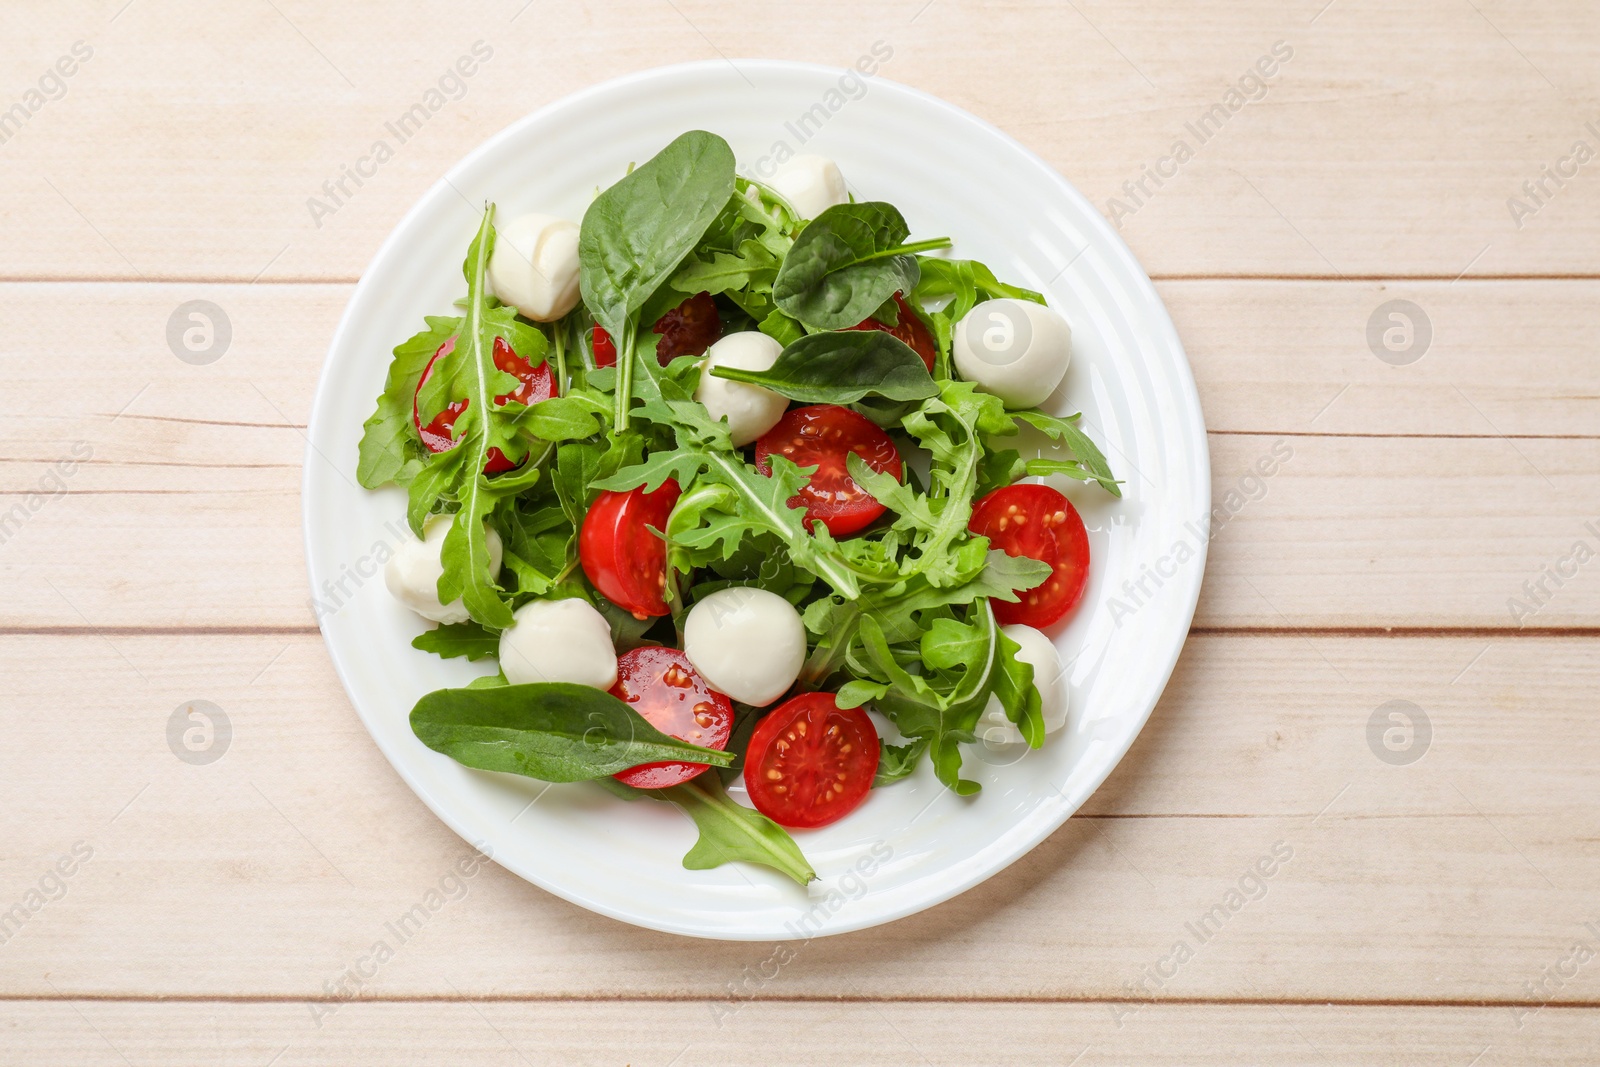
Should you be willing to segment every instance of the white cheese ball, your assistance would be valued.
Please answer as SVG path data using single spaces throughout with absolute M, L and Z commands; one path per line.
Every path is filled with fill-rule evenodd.
M 1065 374 L 1071 358 L 1071 329 L 1061 313 L 1032 301 L 1006 298 L 981 302 L 958 322 L 952 334 L 954 365 L 961 377 L 1001 399 L 1006 407 L 1016 409 L 1037 406 L 1057 388 Z
M 727 380 L 712 375 L 713 368 L 723 366 L 752 371 L 770 370 L 782 352 L 782 345 L 775 339 L 759 331 L 746 331 L 728 335 L 717 341 L 708 349 L 695 399 L 705 406 L 713 419 L 727 419 L 733 445 L 742 446 L 755 440 L 772 428 L 782 417 L 788 406 L 788 399 L 761 386 Z
M 711 687 L 737 701 L 757 707 L 768 705 L 783 695 L 796 681 L 806 656 L 806 634 L 800 615 L 788 601 L 773 593 L 753 587 L 729 587 L 702 598 L 691 608 L 684 625 L 684 652 Z
M 514 306 L 523 316 L 538 322 L 555 321 L 570 312 L 579 300 L 579 226 L 571 221 L 540 214 L 526 214 L 496 228 L 496 237 L 488 269 L 489 278 L 495 294 L 503 303 Z
M 408 537 L 385 565 L 385 583 L 391 595 L 404 606 L 427 619 L 446 624 L 464 623 L 470 619 L 469 613 L 460 599 L 443 606 L 438 599 L 437 584 L 443 572 L 441 557 L 443 543 L 454 521 L 454 515 L 438 514 L 425 520 L 423 541 Z M 497 577 L 501 566 L 502 544 L 497 532 L 485 523 L 491 575 Z
M 1052 641 L 1038 629 L 1025 625 L 1015 624 L 1001 627 L 1001 632 L 1019 645 L 1018 658 L 1034 667 L 1033 682 L 1041 697 L 1041 708 L 1046 734 L 1053 733 L 1065 726 L 1068 709 L 1067 695 L 1058 652 Z M 975 730 L 977 738 L 990 744 L 1022 743 L 1024 739 L 1019 728 L 1011 722 L 997 698 L 992 694 Z
M 766 184 L 781 194 L 794 208 L 802 220 L 813 220 L 829 207 L 849 202 L 849 197 L 841 171 L 832 158 L 811 154 L 802 154 L 795 157 L 781 167 Z
M 566 682 L 607 690 L 617 681 L 617 660 L 609 625 L 601 613 L 583 599 L 533 600 L 513 612 L 513 625 L 502 632 L 499 644 L 499 663 L 509 683 Z

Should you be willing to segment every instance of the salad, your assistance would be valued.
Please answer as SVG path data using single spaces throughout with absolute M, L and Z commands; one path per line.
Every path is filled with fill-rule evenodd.
M 766 184 L 740 176 L 723 138 L 691 130 L 596 196 L 579 223 L 540 214 L 501 220 L 490 203 L 465 255 L 465 298 L 398 347 L 360 443 L 358 478 L 368 489 L 396 483 L 407 491 L 410 540 L 385 561 L 385 584 L 398 602 L 437 624 L 412 643 L 438 656 L 498 660 L 498 673 L 421 697 L 409 719 L 421 743 L 468 766 L 555 782 L 596 781 L 624 800 L 668 800 L 694 818 L 700 838 L 682 862 L 692 870 L 740 860 L 768 865 L 804 884 L 816 876 L 790 832 L 831 824 L 929 760 L 940 782 L 962 796 L 981 788 L 962 775 L 963 747 L 978 740 L 1040 747 L 1068 713 L 1056 649 L 1043 631 L 1075 610 L 1088 579 L 1089 549 L 1083 521 L 1063 493 L 1032 478 L 1061 474 L 1121 494 L 1103 455 L 1075 423 L 1036 409 L 1060 384 L 1070 359 L 1071 329 L 1039 294 L 1001 282 L 980 262 L 951 258 L 949 238 L 915 239 L 892 204 L 853 201 L 831 159 L 796 156 Z M 1053 458 L 1023 458 L 1023 429 L 1054 441 Z M 725 791 L 741 774 L 752 809 Z

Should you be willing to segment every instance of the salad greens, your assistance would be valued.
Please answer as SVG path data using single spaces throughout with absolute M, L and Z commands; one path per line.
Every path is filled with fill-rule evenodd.
M 1001 552 L 968 528 L 978 496 L 1027 476 L 1059 474 L 1121 493 L 1107 460 L 1071 417 L 1013 410 L 950 371 L 954 324 L 984 299 L 1044 300 L 1039 294 L 1000 282 L 984 264 L 924 254 L 951 246 L 946 237 L 912 242 L 905 218 L 886 202 L 842 203 L 803 223 L 780 196 L 736 174 L 733 152 L 720 136 L 692 130 L 599 194 L 584 215 L 578 240 L 580 304 L 557 323 L 530 323 L 490 294 L 486 273 L 496 237 L 491 203 L 467 249 L 460 315 L 425 318 L 426 329 L 399 345 L 360 444 L 358 478 L 365 487 L 405 486 L 412 531 L 435 513 L 453 517 L 441 552 L 440 603 L 461 599 L 472 621 L 429 630 L 413 644 L 443 657 L 490 658 L 516 607 L 538 598 L 583 597 L 607 617 L 617 649 L 679 642 L 683 614 L 698 598 L 730 585 L 761 586 L 798 607 L 810 640 L 799 686 L 835 690 L 840 708 L 870 705 L 894 723 L 904 743 L 883 742 L 876 781 L 881 787 L 912 774 L 926 753 L 939 780 L 961 796 L 980 788 L 962 775 L 963 753 L 992 697 L 1034 748 L 1045 734 L 1031 668 L 996 622 L 991 602 L 1013 602 L 1051 577 L 1050 564 Z M 683 761 L 735 771 L 759 711 L 743 709 L 733 752 L 701 748 L 663 734 L 619 698 L 564 682 L 510 686 L 502 676 L 423 696 L 410 716 L 422 742 L 468 766 L 561 782 L 597 780 L 619 794 L 673 801 L 694 819 L 701 836 L 683 863 L 694 870 L 737 859 L 766 864 L 804 883 L 815 875 L 784 828 L 728 797 L 714 772 L 664 790 L 636 791 L 607 777 L 646 761 Z M 762 386 L 798 403 L 848 405 L 885 428 L 911 461 L 904 481 L 848 456 L 849 477 L 889 511 L 883 521 L 838 539 L 792 504 L 813 471 L 774 453 L 759 469 L 694 397 L 703 368 L 693 355 L 659 361 L 664 316 L 699 293 L 715 299 L 723 331 L 760 330 L 783 344 L 777 363 L 763 372 L 717 366 L 715 376 Z M 671 478 L 682 491 L 666 523 L 668 618 L 639 620 L 595 591 L 579 564 L 579 530 L 600 493 L 656 489 Z M 551 398 L 524 405 L 513 397 L 522 381 L 495 361 L 497 343 L 553 376 Z M 892 329 L 906 313 L 918 317 L 937 343 L 932 367 Z M 454 410 L 447 450 L 431 452 L 418 427 Z M 1056 443 L 1055 457 L 1025 459 L 1016 442 L 1024 427 Z M 591 338 L 601 328 L 617 351 L 616 366 L 602 366 Z M 500 539 L 504 566 L 492 569 L 488 530 Z M 514 469 L 485 474 L 496 453 Z M 875 317 L 882 329 L 850 329 Z

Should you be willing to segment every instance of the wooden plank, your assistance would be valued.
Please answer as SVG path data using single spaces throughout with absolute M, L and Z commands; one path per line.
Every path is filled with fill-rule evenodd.
M 303 1004 L 206 1002 L 175 1004 L 57 1001 L 9 1005 L 0 1047 L 11 1061 L 38 1066 L 159 1062 L 171 1066 L 272 1062 L 278 1067 L 331 1063 L 396 1067 L 437 1063 L 554 1065 L 707 1063 L 760 1065 L 841 1062 L 865 1064 L 1020 1064 L 1073 1062 L 1083 1067 L 1132 1063 L 1194 1067 L 1233 1067 L 1241 1063 L 1374 1067 L 1421 1063 L 1511 1063 L 1586 1066 L 1600 1037 L 1600 1012 L 1548 1010 L 1517 1032 L 1506 1010 L 1392 1007 L 1163 1005 L 1146 1008 L 1119 1028 L 1106 1005 L 776 1003 L 757 1000 L 724 1017 L 715 1014 L 726 1006 L 702 1002 L 634 1003 L 350 1003 L 315 1027 Z
M 1593 639 L 1527 639 L 1490 645 L 1471 639 L 1193 637 L 1166 696 L 1131 754 L 1080 816 L 1012 867 L 950 903 L 874 931 L 806 943 L 784 970 L 783 996 L 897 996 L 1127 999 L 1150 967 L 1169 968 L 1162 998 L 1515 1002 L 1587 932 L 1600 873 L 1600 823 L 1588 787 L 1600 750 L 1589 723 L 1600 664 Z M 391 937 L 384 926 L 435 886 L 467 848 L 397 780 L 350 709 L 314 636 L 0 637 L 0 669 L 14 685 L 0 723 L 32 771 L 0 779 L 2 905 L 20 901 L 78 841 L 94 852 L 5 943 L 0 995 L 315 996 Z M 368 980 L 369 995 L 719 996 L 772 953 L 769 945 L 701 942 L 638 930 L 583 911 L 489 866 Z M 230 719 L 233 737 L 221 760 L 200 767 L 176 759 L 166 740 L 167 719 L 182 701 L 212 700 Z M 1431 747 L 1410 766 L 1381 761 L 1368 738 L 1374 709 L 1394 699 L 1413 701 L 1431 720 Z M 1242 887 L 1253 897 L 1224 923 L 1190 929 Z M 1551 990 L 1560 1001 L 1599 1001 L 1586 973 Z M 1273 848 L 1293 852 L 1260 886 L 1247 875 Z M 1173 976 L 1170 958 L 1181 940 L 1193 955 Z
M 304 0 L 268 5 L 29 3 L 20 6 L 0 51 L 7 69 L 43 74 L 81 39 L 95 54 L 6 144 L 0 182 L 8 233 L 5 277 L 354 278 L 417 196 L 472 147 L 527 112 L 607 77 L 682 59 L 770 55 L 847 67 L 879 40 L 894 50 L 881 75 L 939 95 L 999 125 L 1069 176 L 1104 213 L 1117 215 L 1136 254 L 1156 274 L 1595 274 L 1600 185 L 1586 167 L 1557 188 L 1540 168 L 1559 166 L 1596 120 L 1594 52 L 1600 33 L 1592 4 L 1563 0 L 1530 12 L 1506 0 L 1472 5 L 1348 0 L 1333 6 L 1206 1 L 1158 11 L 1096 1 L 1066 7 L 1023 0 L 975 8 L 910 0 L 862 13 L 845 0 L 775 10 L 757 22 L 703 0 L 675 5 L 623 0 L 582 7 L 419 3 L 404 20 L 357 21 Z M 386 128 L 480 39 L 496 53 L 403 144 Z M 321 220 L 307 207 L 382 137 L 395 155 Z M 1277 44 L 1293 52 L 1260 87 L 1248 80 Z M 1203 137 L 1190 128 L 1216 107 L 1226 118 Z M 1507 201 L 1520 195 L 1538 213 L 1515 219 Z M 994 56 L 1028 77 L 994 77 Z M 1531 180 L 1547 182 L 1537 203 L 1521 190 Z M 1255 103 L 1227 99 L 1241 83 Z M 1170 163 L 1180 139 L 1193 157 Z
M 1162 286 L 1190 346 L 1213 434 L 1214 497 L 1235 510 L 1216 537 L 1198 619 L 1203 626 L 1593 626 L 1600 621 L 1600 585 L 1581 578 L 1526 592 L 1581 539 L 1600 546 L 1595 510 L 1600 366 L 1586 356 L 1600 306 L 1597 282 L 1469 283 L 1406 289 L 1434 308 L 1439 349 L 1409 368 L 1384 365 L 1364 348 L 1364 319 L 1391 291 L 1372 283 L 1182 282 Z M 322 353 L 349 289 L 336 286 L 0 285 L 0 313 L 36 328 L 13 330 L 0 351 L 9 386 L 0 403 L 0 515 L 18 515 L 1 529 L 0 566 L 16 592 L 6 623 L 13 626 L 309 626 L 297 496 L 307 414 Z M 204 367 L 183 363 L 167 348 L 166 323 L 179 302 L 210 298 L 227 310 L 235 339 L 226 356 Z M 1251 473 L 1282 437 L 1294 455 L 1268 480 Z M 54 464 L 93 452 L 67 479 L 65 494 L 47 497 Z M 55 327 L 69 331 L 66 341 L 43 360 L 29 339 Z M 1543 440 L 1450 434 L 1557 434 Z M 1538 612 L 1514 618 L 1513 597 Z

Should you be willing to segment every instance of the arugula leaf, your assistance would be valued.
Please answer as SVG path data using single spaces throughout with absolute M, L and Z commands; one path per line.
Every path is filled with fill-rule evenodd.
M 693 819 L 699 831 L 699 839 L 682 861 L 686 870 L 710 870 L 727 862 L 744 861 L 774 868 L 804 886 L 817 876 L 790 835 L 783 828 L 752 809 L 744 807 L 727 796 L 722 780 L 716 774 L 703 774 L 682 785 L 656 790 L 640 790 L 606 777 L 594 782 L 620 798 L 631 801 L 646 797 L 672 803 Z
M 740 243 L 736 253 L 715 251 L 709 261 L 692 258 L 671 278 L 673 289 L 692 295 L 703 291 L 715 295 L 735 290 L 751 290 L 757 292 L 770 292 L 778 270 L 779 256 L 758 240 L 746 239 Z
M 512 309 L 491 306 L 486 277 L 494 240 L 494 205 L 488 205 L 463 267 L 468 292 L 454 350 L 439 360 L 416 396 L 419 413 L 430 418 L 450 403 L 466 400 L 451 429 L 457 443 L 446 452 L 431 455 L 409 484 L 408 522 L 420 534 L 422 521 L 444 501 L 453 500 L 459 507 L 441 550 L 442 573 L 436 590 L 443 604 L 461 598 L 473 619 L 489 627 L 505 628 L 512 617 L 491 574 L 485 522 L 500 497 L 523 488 L 538 478 L 539 461 L 530 458 L 522 470 L 493 484 L 482 472 L 492 447 L 514 460 L 528 456 L 528 445 L 509 413 L 503 414 L 496 398 L 512 394 L 522 384 L 516 376 L 498 368 L 493 359 L 494 342 L 502 340 L 531 360 L 543 361 L 545 346 L 542 334 L 516 321 Z
M 1030 461 L 1030 473 L 1066 473 L 1084 480 L 1093 480 L 1115 497 L 1121 497 L 1120 483 L 1115 479 L 1103 454 L 1095 443 L 1077 427 L 1076 423 L 1081 417 L 1081 412 L 1062 419 L 1034 410 L 1009 412 L 1011 418 L 1024 422 L 1043 432 L 1053 440 L 1061 442 L 1076 455 L 1086 471 L 1081 474 L 1065 467 L 1049 470 L 1042 467 L 1037 471 L 1032 469 L 1033 463 L 1041 461 Z
M 445 659 L 465 656 L 470 662 L 498 655 L 499 638 L 479 625 L 470 621 L 462 624 L 443 624 L 419 634 L 412 642 L 412 647 L 423 651 L 432 652 Z
M 418 701 L 409 718 L 415 735 L 427 746 L 473 768 L 519 774 L 551 782 L 569 782 L 601 778 L 647 762 L 669 761 L 726 765 L 734 759 L 734 753 L 694 746 L 660 732 L 627 704 L 608 693 L 586 686 L 568 683 L 535 683 L 483 689 L 444 689 L 427 694 Z
M 735 158 L 725 139 L 703 131 L 689 131 L 599 195 L 584 213 L 579 236 L 580 288 L 584 304 L 618 345 L 618 352 L 632 353 L 636 332 L 633 313 L 665 283 L 728 204 L 735 187 Z M 618 377 L 614 432 L 628 429 L 633 360 L 622 360 Z
M 372 489 L 388 483 L 408 480 L 407 468 L 419 465 L 414 454 L 420 452 L 413 425 L 413 400 L 421 377 L 434 354 L 459 331 L 460 318 L 425 316 L 428 328 L 395 347 L 383 393 L 378 397 L 376 410 L 366 422 L 360 443 L 357 476 L 362 487 Z
M 1019 657 L 1020 646 L 1001 630 L 998 634 L 997 669 L 994 675 L 992 692 L 1011 721 L 1016 725 L 1031 748 L 1037 749 L 1041 747 L 1046 736 L 1042 714 L 1042 698 L 1034 679 L 1032 665 Z
M 803 228 L 788 251 L 773 284 L 773 301 L 787 314 L 817 329 L 835 330 L 855 325 L 867 318 L 896 291 L 912 293 L 920 277 L 915 252 L 950 246 L 947 237 L 905 245 L 910 230 L 898 210 L 885 202 L 861 202 L 830 206 Z
M 779 341 L 785 348 L 806 335 L 804 328 L 798 321 L 780 310 L 774 309 L 760 320 L 759 330 Z
M 728 797 L 719 778 L 710 774 L 703 774 L 686 783 L 659 791 L 694 820 L 700 832 L 699 840 L 682 861 L 688 870 L 706 870 L 737 860 L 765 865 L 781 872 L 803 886 L 816 878 L 815 872 L 787 831 L 757 811 L 739 804 Z
M 902 780 L 912 774 L 928 748 L 929 741 L 925 738 L 917 738 L 904 745 L 896 746 L 880 740 L 880 757 L 878 770 L 874 778 L 874 789 Z
M 759 385 L 789 399 L 807 403 L 851 404 L 871 394 L 899 401 L 921 400 L 936 395 L 939 390 L 919 356 L 908 345 L 887 333 L 879 331 L 820 332 L 799 338 L 786 347 L 772 367 L 765 371 L 752 371 L 726 366 L 714 367 L 713 376 Z

